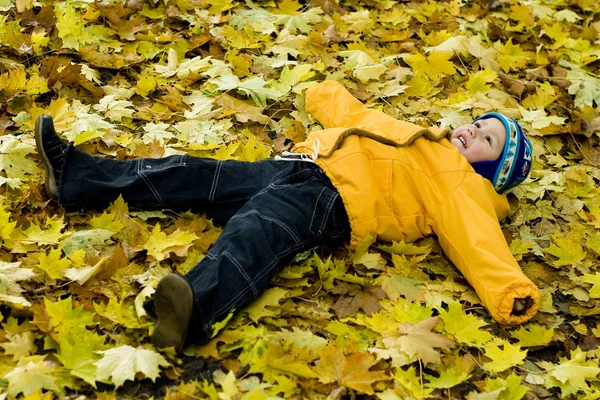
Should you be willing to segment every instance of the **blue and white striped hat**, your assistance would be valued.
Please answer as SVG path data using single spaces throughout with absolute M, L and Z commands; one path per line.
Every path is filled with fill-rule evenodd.
M 507 134 L 503 151 L 497 160 L 493 161 L 482 161 L 471 164 L 475 171 L 490 181 L 499 194 L 519 184 L 525 180 L 530 173 L 532 160 L 532 145 L 517 122 L 511 118 L 495 112 L 491 112 L 478 117 L 475 121 L 491 118 L 498 118 L 503 124 Z

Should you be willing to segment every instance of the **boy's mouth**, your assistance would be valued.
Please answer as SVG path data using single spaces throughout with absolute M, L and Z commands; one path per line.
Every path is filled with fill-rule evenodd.
M 461 142 L 466 150 L 467 147 L 466 142 L 463 136 L 461 135 L 456 137 L 461 141 Z

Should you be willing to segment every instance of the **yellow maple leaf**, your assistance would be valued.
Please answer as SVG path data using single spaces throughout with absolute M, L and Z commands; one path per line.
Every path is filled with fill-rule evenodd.
M 63 221 L 63 217 L 57 217 L 59 218 L 47 220 L 43 227 L 32 223 L 28 229 L 23 232 L 27 237 L 28 241 L 34 242 L 40 245 L 49 244 L 57 244 L 63 238 L 70 235 L 70 232 L 61 232 L 66 225 Z
M 532 52 L 522 50 L 520 44 L 512 45 L 512 39 L 510 39 L 505 45 L 500 42 L 494 43 L 494 47 L 499 51 L 500 55 L 498 59 L 499 66 L 506 72 L 526 67 L 528 63 L 532 58 Z
M 580 264 L 585 258 L 587 254 L 583 249 L 583 247 L 580 242 L 568 236 L 565 236 L 561 233 L 552 235 L 552 242 L 549 247 L 545 249 L 545 253 L 552 255 L 558 258 L 557 260 L 550 261 L 550 265 L 557 267 L 567 266 L 571 266 L 575 264 Z
M 449 60 L 453 54 L 452 52 L 432 52 L 427 58 L 420 53 L 416 53 L 406 57 L 405 61 L 411 66 L 416 76 L 420 76 L 427 75 L 432 81 L 436 81 L 447 75 L 454 74 L 455 70 L 453 63 Z
M 542 346 L 548 344 L 552 339 L 554 335 L 554 329 L 550 328 L 545 328 L 544 326 L 537 324 L 530 324 L 526 330 L 522 325 L 519 330 L 511 332 L 511 336 L 519 340 L 519 344 L 523 347 Z
M 600 298 L 600 273 L 595 273 L 597 274 L 585 274 L 581 277 L 581 281 L 586 283 L 590 283 L 594 285 L 589 289 L 589 293 L 590 297 L 595 298 Z
M 379 381 L 389 379 L 384 371 L 370 371 L 370 369 L 376 362 L 375 357 L 368 353 L 358 352 L 345 356 L 342 349 L 331 345 L 322 350 L 320 354 L 321 356 L 319 363 L 315 369 L 318 375 L 319 381 L 326 383 L 338 382 L 343 385 L 356 390 L 361 393 L 374 394 L 372 384 Z
M 247 313 L 251 321 L 258 322 L 259 318 L 279 315 L 277 313 L 265 307 L 269 306 L 272 307 L 277 307 L 280 301 L 286 297 L 288 290 L 276 287 L 265 290 L 261 295 L 261 296 L 244 309 L 243 312 Z
M 444 310 L 440 310 L 440 316 L 444 323 L 444 331 L 454 337 L 457 341 L 471 346 L 482 347 L 493 338 L 491 333 L 478 329 L 487 324 L 472 314 L 467 314 L 462 310 L 462 306 L 459 302 L 453 301 L 448 304 L 448 311 Z
M 483 365 L 484 370 L 494 373 L 498 373 L 523 363 L 527 355 L 527 350 L 521 350 L 520 346 L 511 344 L 507 341 L 503 340 L 495 340 L 488 343 L 484 346 L 485 355 L 493 360 Z
M 484 93 L 489 91 L 492 87 L 487 83 L 493 82 L 497 78 L 497 74 L 493 71 L 488 69 L 485 69 L 474 74 L 469 75 L 469 79 L 466 85 L 466 87 L 472 95 L 473 94 L 480 92 Z
M 178 229 L 170 235 L 165 234 L 161 229 L 160 224 L 156 224 L 153 229 L 149 238 L 142 248 L 148 250 L 148 255 L 152 257 L 157 261 L 161 261 L 169 257 L 169 253 L 173 252 L 182 257 L 192 245 L 192 242 L 198 238 L 195 234 L 183 232 Z
M 39 258 L 39 263 L 36 267 L 42 270 L 52 279 L 59 279 L 63 278 L 63 271 L 67 269 L 71 265 L 71 261 L 68 258 L 64 257 L 61 258 L 63 252 L 59 249 L 51 249 L 48 254 L 42 253 Z

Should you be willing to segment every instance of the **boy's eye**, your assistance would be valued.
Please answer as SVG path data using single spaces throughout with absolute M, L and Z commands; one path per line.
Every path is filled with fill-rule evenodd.
M 487 136 L 486 135 L 486 140 L 489 142 L 490 146 L 492 142 L 491 137 Z
M 474 125 L 478 128 L 480 128 L 480 123 L 479 122 L 475 122 Z

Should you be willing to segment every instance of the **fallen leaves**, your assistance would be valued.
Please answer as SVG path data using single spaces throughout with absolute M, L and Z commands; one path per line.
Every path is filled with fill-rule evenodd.
M 44 6 L 30 0 L 0 1 L 0 39 L 3 67 L 0 73 L 0 302 L 2 306 L 0 347 L 3 351 L 0 396 L 42 398 L 65 394 L 90 395 L 99 380 L 120 388 L 147 377 L 154 381 L 165 369 L 169 397 L 250 398 L 283 397 L 332 398 L 359 394 L 388 399 L 420 398 L 521 399 L 529 387 L 537 396 L 596 397 L 598 315 L 600 311 L 598 268 L 600 215 L 597 132 L 600 127 L 597 26 L 593 2 L 496 2 L 488 8 L 474 2 L 336 2 L 332 1 L 212 2 L 58 2 Z M 301 255 L 279 275 L 257 301 L 217 322 L 213 340 L 189 353 L 219 361 L 228 372 L 214 372 L 213 383 L 175 378 L 190 365 L 167 351 L 160 356 L 147 347 L 151 319 L 143 306 L 161 277 L 170 272 L 186 273 L 204 257 L 221 232 L 203 216 L 165 211 L 135 211 L 118 198 L 107 210 L 68 213 L 42 196 L 43 173 L 32 135 L 37 116 L 51 114 L 58 134 L 88 153 L 121 160 L 187 154 L 224 160 L 257 161 L 288 149 L 319 127 L 305 111 L 304 90 L 326 79 L 339 81 L 370 107 L 424 126 L 443 122 L 449 130 L 491 110 L 517 118 L 535 146 L 532 177 L 509 195 L 511 210 L 503 229 L 513 255 L 543 293 L 540 314 L 519 328 L 499 326 L 490 320 L 476 296 L 441 252 L 434 239 L 386 244 L 367 241 L 353 254 L 342 249 Z

